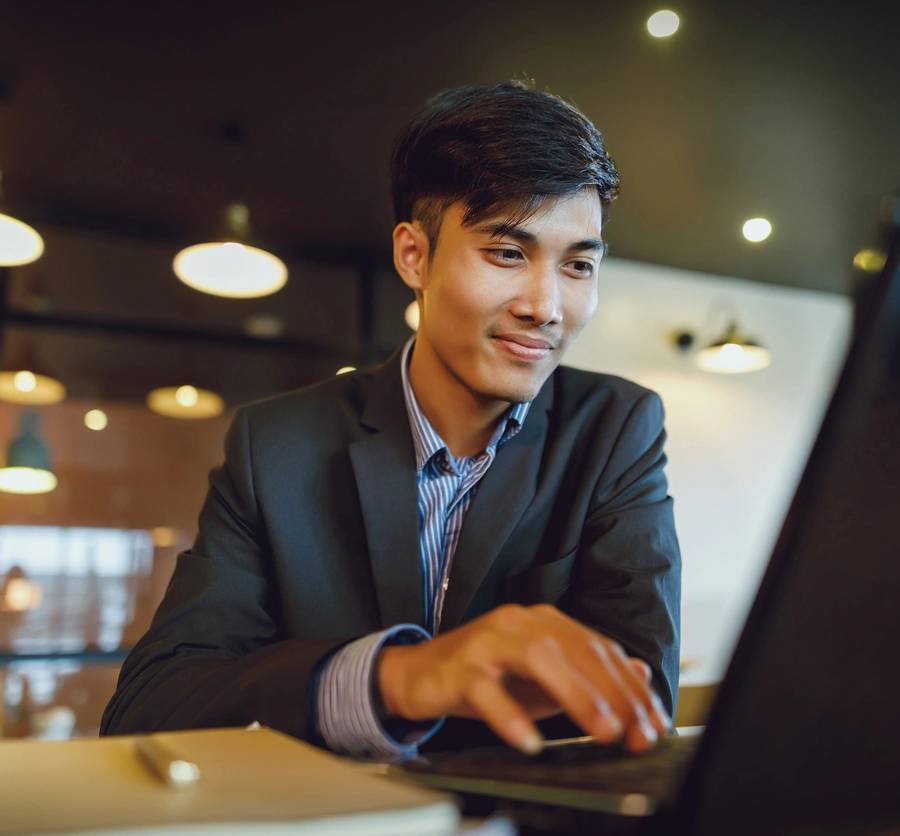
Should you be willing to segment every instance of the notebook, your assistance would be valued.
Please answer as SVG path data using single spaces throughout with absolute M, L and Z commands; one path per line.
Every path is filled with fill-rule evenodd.
M 445 836 L 458 833 L 459 813 L 453 801 L 445 795 L 404 785 L 359 769 L 355 764 L 270 729 L 220 729 L 153 734 L 170 752 L 198 766 L 199 778 L 187 787 L 169 787 L 138 754 L 136 737 L 127 736 L 63 741 L 0 741 L 0 834 L 168 834 L 228 836 L 289 833 L 310 836 L 381 834 L 389 836 Z

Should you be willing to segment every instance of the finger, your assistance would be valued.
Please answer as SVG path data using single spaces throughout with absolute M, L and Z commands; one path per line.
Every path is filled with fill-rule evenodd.
M 616 681 L 622 693 L 628 695 L 633 713 L 631 722 L 627 726 L 625 734 L 625 742 L 628 749 L 635 752 L 644 751 L 649 748 L 658 740 L 658 736 L 663 730 L 661 721 L 656 714 L 648 714 L 647 707 L 641 700 L 638 692 L 632 688 L 628 677 L 623 677 L 623 666 L 618 662 L 624 662 L 625 667 L 634 671 L 638 676 L 641 683 L 648 684 L 648 678 L 644 675 L 643 668 L 650 669 L 642 660 L 626 657 L 615 642 L 605 642 L 599 654 L 612 668 L 610 674 Z
M 652 670 L 648 664 L 641 659 L 634 657 L 630 657 L 627 662 L 632 665 L 632 666 L 643 681 L 649 685 L 652 680 Z
M 658 734 L 671 727 L 671 721 L 651 687 L 648 679 L 636 671 L 622 649 L 617 643 L 564 614 L 554 607 L 546 605 L 539 605 L 530 609 L 546 623 L 552 623 L 567 635 L 587 643 L 590 650 L 573 656 L 573 662 L 585 666 L 585 673 L 591 680 L 604 681 L 610 669 L 616 673 L 611 674 L 613 690 L 609 695 L 611 706 L 618 712 L 624 712 L 623 719 L 629 722 L 646 720 L 650 725 L 646 730 L 652 743 Z
M 607 639 L 607 645 L 620 673 L 630 689 L 641 701 L 643 709 L 655 730 L 660 733 L 666 732 L 671 726 L 671 721 L 660 700 L 651 686 L 652 677 L 643 675 L 632 662 L 636 662 L 646 665 L 643 661 L 627 656 L 623 648 L 617 643 Z
M 462 688 L 463 696 L 474 715 L 480 718 L 505 742 L 526 754 L 534 755 L 542 751 L 543 739 L 538 730 L 526 712 L 505 690 L 497 681 L 484 674 L 479 673 L 472 676 Z
M 649 685 L 631 668 L 624 653 L 616 643 L 562 613 L 555 608 L 540 605 L 533 608 L 547 625 L 552 625 L 569 639 L 563 645 L 571 655 L 572 662 L 580 668 L 588 679 L 602 687 L 611 707 L 625 726 L 625 743 L 632 751 L 642 751 L 656 742 L 661 732 L 667 728 L 667 717 L 657 712 Z
M 643 681 L 652 687 L 652 668 L 644 660 L 633 657 L 629 657 L 628 662 L 636 671 Z M 671 727 L 671 722 L 667 714 L 664 710 L 655 692 L 651 691 L 654 702 L 654 707 L 658 710 L 654 713 L 658 721 L 664 721 L 664 727 L 659 729 L 663 733 Z
M 571 662 L 553 637 L 545 634 L 532 638 L 525 642 L 515 638 L 508 640 L 495 650 L 503 667 L 515 674 L 532 680 L 555 699 L 568 716 L 588 734 L 594 736 L 599 742 L 613 742 L 622 736 L 624 725 L 602 693 Z
M 627 668 L 627 664 L 616 650 L 615 643 L 591 637 L 589 641 L 590 650 L 581 654 L 580 659 L 592 676 L 600 679 L 604 677 L 609 684 L 609 698 L 613 708 L 621 713 L 626 725 L 625 739 L 629 748 L 642 750 L 655 743 L 658 738 L 658 732 L 650 718 L 639 687 L 635 688 L 631 677 L 623 674 L 623 665 Z

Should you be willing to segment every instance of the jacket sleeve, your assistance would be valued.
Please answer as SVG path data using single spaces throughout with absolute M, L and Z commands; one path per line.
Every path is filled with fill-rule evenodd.
M 115 692 L 103 715 L 100 734 L 138 733 L 156 730 L 245 725 L 255 721 L 300 738 L 313 739 L 315 701 L 311 686 L 320 662 L 356 635 L 310 640 L 280 637 L 274 601 L 273 568 L 255 495 L 249 423 L 245 410 L 239 408 L 226 437 L 225 463 L 211 472 L 209 490 L 199 518 L 199 532 L 193 547 L 179 556 L 171 581 L 149 628 L 125 660 Z
M 590 510 L 585 521 L 569 590 L 560 607 L 621 644 L 629 655 L 643 659 L 652 667 L 654 687 L 669 712 L 674 712 L 677 696 L 679 665 L 681 559 L 673 513 L 673 501 L 667 492 L 664 416 L 662 401 L 656 393 L 649 392 L 640 398 L 631 410 L 594 489 Z

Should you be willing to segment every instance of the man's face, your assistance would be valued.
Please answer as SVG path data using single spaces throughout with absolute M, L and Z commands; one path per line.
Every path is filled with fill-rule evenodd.
M 491 226 L 504 219 L 500 217 L 465 228 L 461 223 L 465 207 L 457 202 L 446 210 L 431 266 L 423 266 L 420 301 L 421 316 L 417 339 L 433 360 L 431 372 L 437 375 L 449 374 L 479 399 L 519 402 L 533 399 L 560 361 L 566 349 L 591 318 L 597 307 L 598 268 L 601 258 L 601 204 L 595 189 L 584 189 L 573 196 L 547 200 L 534 215 L 511 232 L 500 236 L 492 235 Z

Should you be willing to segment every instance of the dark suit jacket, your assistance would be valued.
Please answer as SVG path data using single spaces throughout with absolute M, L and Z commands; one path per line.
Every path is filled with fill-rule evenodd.
M 124 662 L 116 691 L 103 716 L 102 734 L 259 723 L 310 740 L 310 683 L 319 662 L 348 641 L 399 622 L 424 623 L 422 573 L 419 555 L 414 449 L 404 402 L 398 352 L 383 365 L 239 408 L 227 436 L 225 463 L 212 471 L 194 547 L 182 554 L 152 625 Z M 677 694 L 680 585 L 680 558 L 664 467 L 663 407 L 658 395 L 622 378 L 559 367 L 541 388 L 519 433 L 500 449 L 468 509 L 452 566 L 441 631 L 449 630 L 505 602 L 549 602 L 611 637 L 652 666 L 655 688 L 671 711 Z M 432 745 L 462 745 L 479 737 L 472 720 L 447 723 Z

